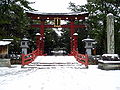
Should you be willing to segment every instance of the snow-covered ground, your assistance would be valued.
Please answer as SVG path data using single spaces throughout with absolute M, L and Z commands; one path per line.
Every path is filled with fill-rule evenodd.
M 2 67 L 0 67 L 0 90 L 120 90 L 120 70 L 111 70 L 107 71 L 98 69 L 97 66 L 98 65 L 90 65 L 88 69 L 81 69 L 65 68 L 47 69 L 29 68 L 22 68 L 18 65 L 14 65 L 16 66 L 12 66 L 12 68 Z

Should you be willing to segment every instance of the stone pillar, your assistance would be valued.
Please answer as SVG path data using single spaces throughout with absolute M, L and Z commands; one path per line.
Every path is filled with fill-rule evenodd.
M 114 44 L 114 18 L 113 13 L 112 15 L 111 13 L 107 15 L 107 53 L 110 54 L 114 54 L 114 47 L 115 49 Z

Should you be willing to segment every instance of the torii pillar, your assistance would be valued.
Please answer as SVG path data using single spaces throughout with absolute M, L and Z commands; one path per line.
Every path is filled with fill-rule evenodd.
M 71 39 L 70 43 L 71 49 L 70 55 L 72 55 L 74 51 L 78 51 L 78 35 L 79 34 L 75 33 L 75 26 L 74 21 L 76 20 L 72 19 L 74 20 L 70 20 L 70 41 Z
M 75 33 L 73 34 L 74 38 L 73 40 L 74 40 L 73 50 L 78 51 L 78 35 L 79 34 Z
M 72 54 L 72 53 L 74 49 L 73 50 L 74 46 L 74 35 L 73 35 L 75 31 L 74 26 L 74 20 L 70 20 L 70 46 L 71 50 L 70 54 Z
M 40 33 L 41 37 L 40 35 L 40 48 L 43 55 L 44 53 L 44 38 L 45 40 L 44 32 L 44 28 L 45 20 L 41 20 Z

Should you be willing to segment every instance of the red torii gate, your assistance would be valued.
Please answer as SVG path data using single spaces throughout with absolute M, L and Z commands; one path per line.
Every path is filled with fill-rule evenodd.
M 40 55 L 43 55 L 44 53 L 44 37 L 45 39 L 44 34 L 45 27 L 46 28 L 70 28 L 70 41 L 71 39 L 70 43 L 71 51 L 70 53 L 72 54 L 72 52 L 78 48 L 76 36 L 74 36 L 75 30 L 75 28 L 85 28 L 88 26 L 81 24 L 82 25 L 77 25 L 75 24 L 75 20 L 85 20 L 85 17 L 88 17 L 88 13 L 39 13 L 31 12 L 27 12 L 27 15 L 33 20 L 39 20 L 40 22 L 40 24 L 36 24 L 36 25 L 33 24 L 30 26 L 40 28 L 40 34 L 41 35 L 37 36 L 36 47 L 39 48 L 40 52 L 41 52 Z M 54 25 L 45 25 L 45 21 L 47 20 L 53 20 L 55 21 Z M 60 20 L 66 20 L 70 21 L 70 24 L 68 25 L 62 25 L 60 24 Z

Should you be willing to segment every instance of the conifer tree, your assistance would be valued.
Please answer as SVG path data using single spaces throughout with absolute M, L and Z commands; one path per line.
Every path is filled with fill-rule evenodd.
M 78 5 L 74 5 L 76 4 L 70 2 L 69 7 L 70 10 L 77 12 L 79 11 L 80 12 L 89 12 L 89 18 L 87 22 L 89 27 L 88 30 L 91 37 L 96 39 L 97 41 L 97 54 L 101 54 L 106 53 L 107 42 L 106 39 L 107 41 L 106 28 L 106 18 L 107 14 L 112 13 L 114 15 L 115 27 L 115 41 L 116 53 L 119 53 L 120 55 L 120 46 L 119 48 L 120 40 L 120 32 L 119 34 L 120 28 L 119 30 L 120 26 L 120 1 L 118 0 L 88 0 L 88 3 L 87 4 L 82 6 Z

